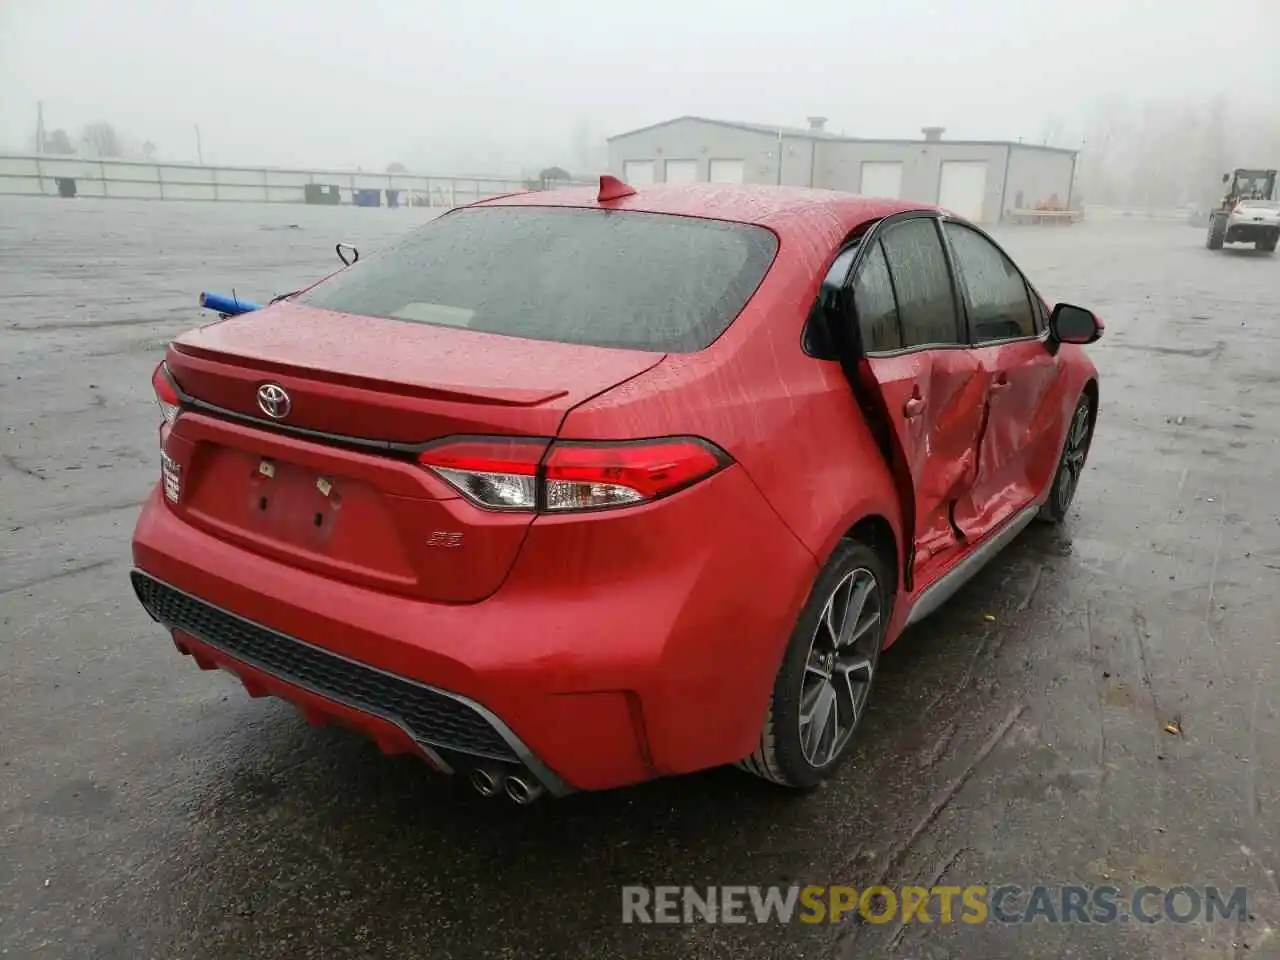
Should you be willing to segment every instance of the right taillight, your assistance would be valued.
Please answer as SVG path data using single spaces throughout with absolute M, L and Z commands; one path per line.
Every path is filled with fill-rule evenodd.
M 152 383 L 165 425 L 172 425 L 180 411 L 181 400 L 176 388 L 169 374 L 165 363 L 161 362 L 155 369 L 152 378 Z
M 721 449 L 699 438 L 679 437 L 617 442 L 556 441 L 503 438 L 460 438 L 445 440 L 425 450 L 417 459 L 477 505 L 490 509 L 556 513 L 613 508 L 650 502 L 670 495 L 707 478 L 732 461 Z

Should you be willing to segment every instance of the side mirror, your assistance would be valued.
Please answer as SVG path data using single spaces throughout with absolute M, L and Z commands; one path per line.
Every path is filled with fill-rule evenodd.
M 1222 181 L 1224 184 L 1228 182 L 1230 178 L 1230 175 L 1224 173 L 1222 176 Z
M 1051 338 L 1057 342 L 1084 345 L 1093 343 L 1101 338 L 1104 328 L 1102 321 L 1092 312 L 1080 307 L 1060 302 L 1054 307 L 1049 319 L 1049 329 Z

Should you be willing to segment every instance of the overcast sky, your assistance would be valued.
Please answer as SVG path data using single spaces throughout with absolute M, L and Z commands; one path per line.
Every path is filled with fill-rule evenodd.
M 1078 129 L 1078 117 L 1101 97 L 1197 97 L 1221 91 L 1257 107 L 1280 104 L 1280 0 L 847 0 L 629 0 L 442 0 L 204 0 L 0 0 L 0 147 L 29 148 L 33 142 L 37 100 L 44 100 L 46 126 L 75 132 L 88 122 L 108 119 L 128 138 L 153 141 L 164 159 L 196 159 L 195 124 L 201 131 L 206 162 L 382 168 L 391 161 L 442 167 L 439 173 L 503 173 L 551 162 L 574 162 L 573 138 L 587 123 L 590 140 L 683 114 L 798 125 L 810 114 L 827 115 L 830 129 L 864 136 L 915 136 L 924 124 L 946 125 L 948 137 L 1040 139 L 1051 115 Z

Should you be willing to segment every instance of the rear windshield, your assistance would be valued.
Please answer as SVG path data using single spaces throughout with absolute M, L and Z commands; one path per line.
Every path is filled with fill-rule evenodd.
M 497 206 L 466 209 L 435 219 L 386 251 L 353 265 L 300 297 L 298 302 L 345 313 L 464 328 L 531 339 L 670 352 L 690 352 L 708 346 L 732 323 L 756 289 L 773 260 L 778 245 L 773 233 L 757 226 L 659 214 L 567 208 Z
M 1270 200 L 1247 199 L 1240 202 L 1240 206 L 1255 208 L 1275 209 L 1280 208 L 1280 201 Z

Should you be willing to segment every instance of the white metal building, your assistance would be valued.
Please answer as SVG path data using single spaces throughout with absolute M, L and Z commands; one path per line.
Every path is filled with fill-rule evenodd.
M 825 130 L 825 117 L 811 117 L 808 128 L 787 128 L 685 116 L 611 137 L 608 142 L 610 171 L 632 184 L 707 182 L 777 184 L 845 190 L 866 195 L 896 197 L 939 205 L 976 222 L 996 223 L 1013 210 L 1034 208 L 1040 202 L 1071 206 L 1076 164 L 1076 150 L 998 141 L 963 141 L 943 139 L 944 128 L 926 127 L 920 140 L 869 139 L 838 136 Z

